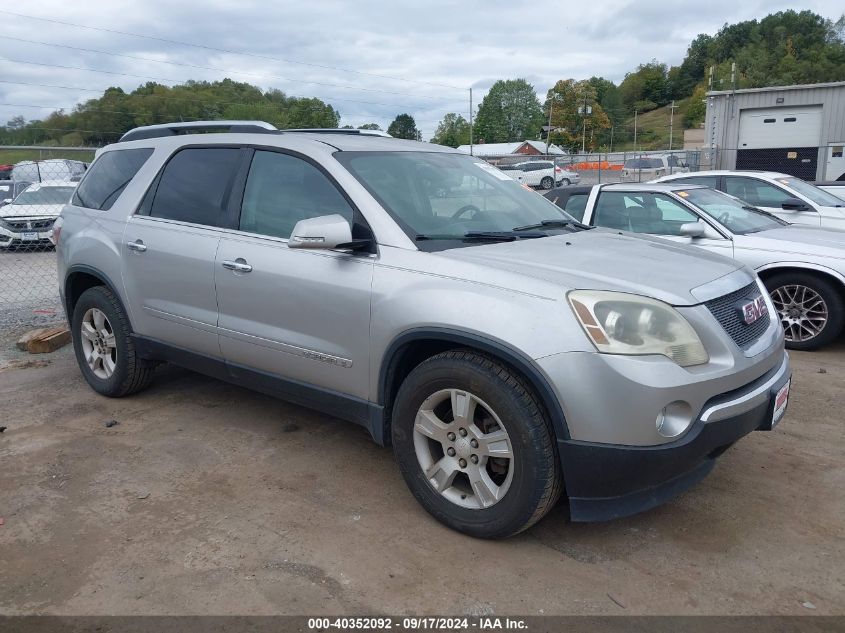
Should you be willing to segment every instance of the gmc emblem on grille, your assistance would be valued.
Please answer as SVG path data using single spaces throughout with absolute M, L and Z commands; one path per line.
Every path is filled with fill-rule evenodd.
M 742 313 L 745 324 L 750 325 L 768 313 L 768 309 L 763 295 L 758 297 L 747 303 L 741 305 L 740 309 Z

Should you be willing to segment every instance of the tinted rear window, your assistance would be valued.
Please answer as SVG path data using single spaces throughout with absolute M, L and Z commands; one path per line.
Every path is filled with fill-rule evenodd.
M 240 160 L 241 150 L 233 148 L 191 148 L 180 151 L 168 162 L 159 180 L 150 212 L 150 216 L 210 226 L 222 227 L 231 225 L 226 213 L 231 182 Z
M 79 185 L 73 199 L 73 204 L 93 209 L 104 210 L 109 210 L 122 192 L 153 152 L 151 148 L 118 150 L 107 152 L 94 162 L 87 177 Z

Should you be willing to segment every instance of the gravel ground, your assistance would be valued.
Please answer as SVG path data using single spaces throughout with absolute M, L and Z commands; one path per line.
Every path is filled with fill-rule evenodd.
M 845 344 L 822 352 L 793 354 L 795 377 L 790 411 L 774 433 L 753 433 L 725 454 L 709 477 L 672 503 L 631 518 L 593 525 L 568 524 L 563 504 L 527 533 L 503 542 L 478 541 L 448 530 L 427 515 L 407 491 L 389 450 L 374 445 L 359 427 L 173 367 L 162 367 L 152 388 L 137 396 L 116 401 L 95 395 L 82 381 L 69 346 L 44 357 L 7 352 L 0 363 L 0 401 L 4 402 L 0 461 L 0 614 L 319 614 L 380 613 L 519 614 L 845 614 L 845 523 L 842 409 L 845 384 Z

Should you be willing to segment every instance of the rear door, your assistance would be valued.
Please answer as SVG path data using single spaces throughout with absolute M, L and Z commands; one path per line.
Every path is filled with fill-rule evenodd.
M 235 210 L 229 205 L 234 177 L 245 150 L 229 147 L 183 148 L 172 156 L 151 187 L 138 212 L 129 219 L 124 232 L 122 264 L 124 282 L 135 329 L 138 334 L 203 355 L 221 357 L 217 329 L 217 303 L 214 282 L 215 260 L 222 229 L 235 227 Z
M 351 223 L 362 220 L 333 181 L 315 164 L 298 155 L 272 150 L 255 150 L 242 186 L 242 201 L 238 228 L 222 235 L 214 269 L 219 311 L 221 352 L 235 374 L 243 367 L 363 399 L 368 397 L 370 298 L 374 259 L 371 255 L 336 251 L 289 249 L 286 243 L 297 220 L 339 213 Z

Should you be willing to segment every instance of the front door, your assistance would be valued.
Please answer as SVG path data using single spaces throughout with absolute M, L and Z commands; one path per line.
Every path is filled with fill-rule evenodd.
M 771 183 L 754 178 L 743 176 L 725 176 L 725 192 L 751 205 L 769 212 L 791 223 L 798 224 L 804 224 L 817 227 L 821 226 L 821 216 L 814 208 L 804 211 L 786 210 L 782 208 L 782 203 L 788 199 L 795 199 L 795 195 Z
M 333 251 L 288 249 L 287 241 L 297 220 L 338 213 L 353 223 L 354 209 L 320 168 L 298 156 L 274 151 L 256 150 L 243 190 L 238 231 L 228 231 L 221 239 L 214 270 L 219 314 L 220 345 L 225 359 L 233 365 L 232 372 L 244 367 L 366 400 L 369 392 L 369 347 L 370 295 L 374 261 L 371 255 Z
M 232 179 L 241 157 L 241 150 L 229 148 L 187 148 L 174 155 L 152 187 L 141 208 L 126 224 L 122 248 L 122 273 L 134 328 L 137 334 L 197 353 L 216 357 L 220 356 L 217 332 L 217 305 L 214 274 L 215 260 L 222 228 L 231 226 L 228 205 Z
M 691 210 L 667 195 L 649 192 L 633 192 L 601 191 L 595 205 L 589 223 L 596 226 L 647 234 L 703 249 L 718 254 L 729 257 L 733 257 L 733 241 L 722 237 L 703 237 L 693 238 L 681 235 L 680 229 L 683 224 L 702 222 L 711 231 L 716 232 Z

